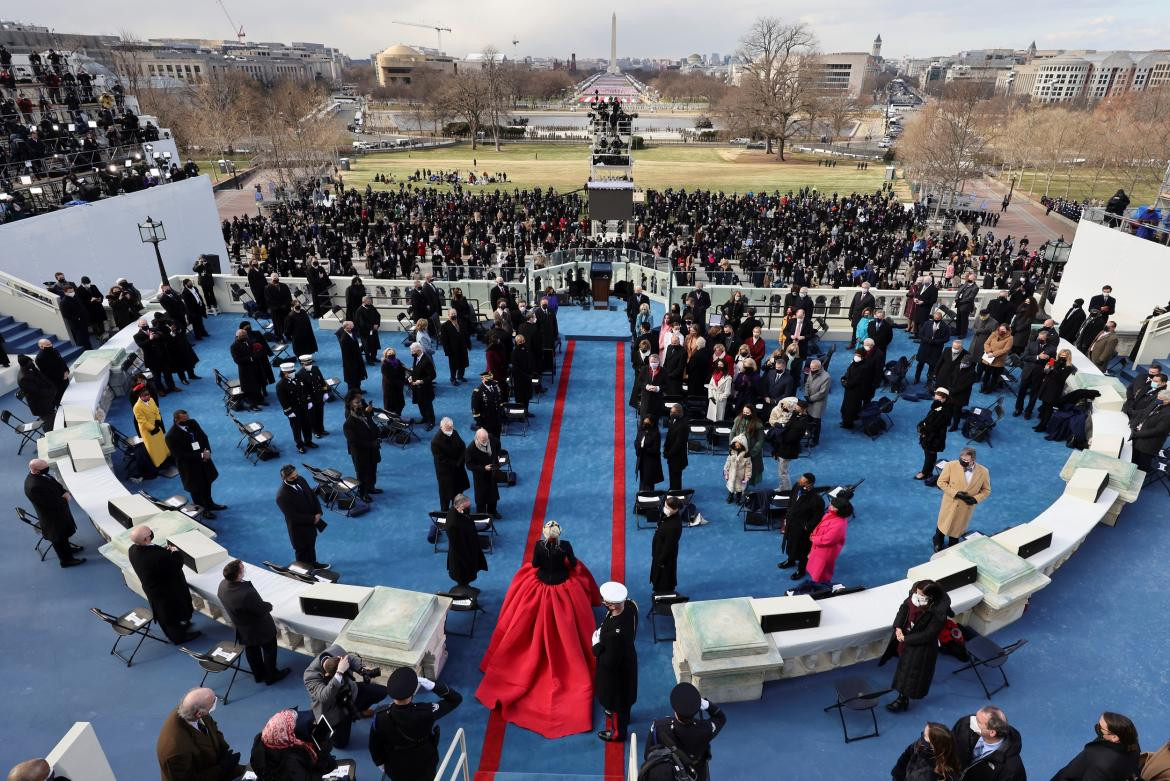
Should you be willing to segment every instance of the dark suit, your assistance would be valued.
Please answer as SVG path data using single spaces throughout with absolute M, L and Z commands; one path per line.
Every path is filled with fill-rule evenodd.
M 38 349 L 35 360 L 35 364 L 42 374 L 53 383 L 57 390 L 58 401 L 69 384 L 68 367 L 59 352 L 53 347 Z
M 226 765 L 220 760 L 232 752 L 212 716 L 206 715 L 200 721 L 204 729 L 197 729 L 181 718 L 176 711 L 171 711 L 165 720 L 157 741 L 156 750 L 162 781 L 229 781 L 241 777 L 245 768 L 237 762 Z
M 808 356 L 808 341 L 814 331 L 811 319 L 806 316 L 803 320 L 795 318 L 789 319 L 784 330 L 785 346 L 798 335 L 804 337 L 797 342 L 800 357 L 802 361 Z M 799 377 L 800 367 L 789 367 Z
M 280 341 L 284 341 L 284 330 L 285 320 L 292 306 L 292 295 L 289 286 L 282 282 L 268 284 L 264 291 L 267 310 L 272 320 L 274 336 Z
M 669 420 L 663 450 L 668 465 L 670 490 L 679 490 L 683 489 L 682 480 L 683 470 L 688 466 L 688 424 L 685 416 L 672 417 Z
M 811 548 L 810 536 L 824 515 L 824 501 L 821 495 L 813 489 L 802 490 L 794 486 L 789 495 L 789 504 L 786 514 L 783 542 L 783 549 L 789 561 L 796 564 L 799 572 L 803 573 Z
M 466 342 L 458 320 L 446 320 L 439 328 L 439 338 L 448 361 L 451 382 L 464 379 L 465 371 L 468 365 L 468 351 Z
M 1135 414 L 1135 421 L 1132 428 L 1132 448 L 1131 461 L 1141 470 L 1150 472 L 1153 458 L 1163 446 L 1170 432 L 1170 405 L 1157 402 L 1147 408 L 1139 419 Z
M 200 339 L 209 335 L 203 323 L 207 313 L 203 298 L 198 289 L 193 286 L 188 288 L 184 287 L 181 297 L 196 338 Z
M 664 396 L 677 399 L 683 397 L 683 381 L 686 364 L 686 349 L 681 344 L 677 345 L 672 344 L 667 346 L 662 358 L 662 369 L 665 376 L 665 381 L 663 385 L 663 392 Z
M 376 426 L 368 416 L 363 414 L 350 414 L 344 423 L 343 431 L 359 483 L 359 494 L 366 498 L 376 486 L 377 474 L 377 465 L 380 461 L 380 441 Z
M 73 297 L 63 296 L 59 300 L 60 312 L 67 326 L 72 340 L 78 346 L 85 350 L 91 349 L 89 322 L 89 313 L 82 296 L 75 293 Z
M 283 412 L 288 419 L 296 446 L 302 451 L 307 444 L 312 442 L 314 424 L 310 408 L 316 409 L 321 402 L 314 403 L 314 394 L 310 386 L 303 383 L 294 376 L 283 376 L 276 384 L 276 395 Z
M 183 554 L 154 544 L 133 544 L 127 554 L 131 565 L 141 584 L 155 618 L 167 638 L 176 645 L 181 643 L 186 634 L 181 624 L 190 620 L 193 614 L 191 595 L 183 572 L 184 561 Z
M 666 594 L 673 593 L 677 586 L 677 560 L 682 528 L 681 513 L 677 512 L 670 514 L 663 512 L 656 527 L 652 541 L 652 554 L 649 578 L 654 594 Z
M 498 467 L 495 447 L 489 444 L 489 451 L 485 452 L 479 448 L 474 440 L 466 446 L 464 463 L 472 478 L 477 513 L 489 513 L 496 514 L 499 495 L 498 487 L 496 481 L 496 471 Z
M 341 352 L 343 368 L 343 377 L 350 390 L 360 390 L 362 382 L 367 376 L 364 360 L 356 329 L 352 332 L 347 332 L 344 327 L 337 329 L 336 334 Z
M 411 388 L 412 400 L 418 408 L 423 421 L 428 424 L 434 424 L 435 418 L 433 403 L 435 394 L 434 383 L 437 375 L 432 358 L 425 351 L 414 357 L 411 375 Z M 414 381 L 421 381 L 421 384 L 415 385 Z
M 271 615 L 273 606 L 261 598 L 253 584 L 246 580 L 232 581 L 224 579 L 218 587 L 218 597 L 236 631 L 238 642 L 244 645 L 249 666 L 257 682 L 272 681 L 277 671 L 277 629 Z
M 1095 309 L 1100 310 L 1104 307 L 1108 306 L 1108 312 L 1111 316 L 1116 313 L 1116 299 L 1112 296 L 1106 296 L 1102 294 L 1098 294 L 1091 297 L 1087 308 L 1091 311 Z
M 634 333 L 634 324 L 637 316 L 643 303 L 647 304 L 651 303 L 648 297 L 645 293 L 635 295 L 631 292 L 626 304 L 626 313 L 631 329 L 631 333 Z
M 177 291 L 171 289 L 167 293 L 160 295 L 158 300 L 163 309 L 166 313 L 177 325 L 181 333 L 185 333 L 188 321 L 188 312 L 181 296 Z
M 663 480 L 660 451 L 661 447 L 661 440 L 657 424 L 653 422 L 647 426 L 641 426 L 635 438 L 636 472 L 639 477 L 639 490 L 646 491 L 654 490 L 656 484 Z
M 318 561 L 315 549 L 315 543 L 318 531 L 318 516 L 322 514 L 322 508 L 314 491 L 303 477 L 297 476 L 295 487 L 284 481 L 276 494 L 276 504 L 283 514 L 296 561 L 312 565 Z
M 263 374 L 259 364 L 261 359 L 254 353 L 250 340 L 236 338 L 230 346 L 230 354 L 236 364 L 241 388 L 245 399 L 254 406 L 260 402 L 262 394 L 263 382 Z
M 938 288 L 933 283 L 921 288 L 916 297 L 915 307 L 913 313 L 913 319 L 915 323 L 921 324 L 930 319 L 938 297 Z
M 381 315 L 377 308 L 372 304 L 367 305 L 363 303 L 356 311 L 354 315 L 355 333 L 359 333 L 366 360 L 370 363 L 375 362 L 380 346 L 379 329 L 380 331 Z
M 849 318 L 851 326 L 851 330 L 855 333 L 857 325 L 865 309 L 873 310 L 876 305 L 874 297 L 871 293 L 864 291 L 858 291 L 854 296 L 850 304 L 849 311 Z M 851 335 L 851 343 L 854 342 Z
M 65 488 L 46 471 L 39 474 L 30 473 L 25 477 L 24 490 L 40 522 L 42 535 L 52 544 L 60 562 L 68 562 L 74 558 L 69 539 L 77 530 L 68 502 L 64 497 L 67 492 Z
M 869 322 L 867 326 L 867 337 L 874 339 L 875 347 L 883 353 L 886 353 L 889 345 L 893 339 L 893 330 L 892 326 L 888 320 L 883 318 L 882 320 L 875 319 Z
M 434 468 L 437 480 L 439 496 L 439 509 L 446 510 L 455 496 L 471 487 L 465 468 L 466 444 L 456 430 L 449 435 L 441 431 L 436 432 L 430 444 Z
M 211 487 L 218 474 L 215 465 L 210 459 L 210 450 L 209 440 L 196 420 L 189 418 L 186 422 L 172 426 L 166 433 L 165 441 L 179 471 L 183 487 L 189 492 L 194 503 L 206 509 L 210 509 L 216 504 L 211 497 Z M 203 459 L 204 453 L 208 454 L 207 460 Z

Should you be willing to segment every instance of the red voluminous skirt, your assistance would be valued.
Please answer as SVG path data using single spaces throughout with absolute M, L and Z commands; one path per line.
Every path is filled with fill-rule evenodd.
M 539 580 L 532 564 L 526 564 L 514 575 L 488 648 L 480 666 L 485 675 L 476 693 L 477 699 L 490 710 L 499 707 L 504 720 L 552 739 L 592 730 L 594 662 L 591 639 L 596 624 L 591 607 L 600 604 L 600 595 L 594 577 L 580 561 L 567 581 L 556 585 L 548 585 Z

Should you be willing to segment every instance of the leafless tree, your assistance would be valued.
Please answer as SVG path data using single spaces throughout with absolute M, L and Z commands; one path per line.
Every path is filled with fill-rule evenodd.
M 488 111 L 489 92 L 483 72 L 465 68 L 447 80 L 448 104 L 454 114 L 461 117 L 467 122 L 473 150 L 477 148 L 479 130 Z
M 775 17 L 764 17 L 756 20 L 748 34 L 742 39 L 738 57 L 744 63 L 739 96 L 729 106 L 739 117 L 739 123 L 752 127 L 764 137 L 767 144 L 766 153 L 770 154 L 775 142 L 779 160 L 783 161 L 786 143 L 796 134 L 801 119 L 807 117 L 816 96 L 818 58 L 816 53 L 817 41 L 810 29 L 803 23 L 786 24 Z
M 845 127 L 855 120 L 860 118 L 863 110 L 858 100 L 847 95 L 825 96 L 817 101 L 819 109 L 819 115 L 832 131 L 832 137 L 837 138 L 841 136 Z
M 947 97 L 931 102 L 909 123 L 900 148 L 907 169 L 928 191 L 936 195 L 936 216 L 946 200 L 948 206 L 960 191 L 965 182 L 976 175 L 981 157 L 993 135 L 993 129 L 987 121 L 980 99 L 973 94 L 956 89 Z

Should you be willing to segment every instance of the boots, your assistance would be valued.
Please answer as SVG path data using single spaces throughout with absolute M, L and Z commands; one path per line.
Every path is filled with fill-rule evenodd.
M 906 696 L 900 695 L 894 701 L 886 705 L 886 709 L 891 712 L 894 713 L 907 711 L 909 707 L 909 700 Z

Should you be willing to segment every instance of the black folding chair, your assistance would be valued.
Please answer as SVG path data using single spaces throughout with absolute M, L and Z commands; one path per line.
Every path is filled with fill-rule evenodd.
M 636 529 L 656 529 L 661 513 L 665 492 L 658 490 L 651 491 L 638 491 L 635 496 L 633 510 L 636 520 Z
M 38 517 L 20 507 L 15 507 L 15 511 L 19 520 L 31 527 L 38 536 L 38 540 L 34 548 L 40 556 L 41 562 L 45 561 L 48 552 L 52 549 L 51 544 L 44 536 Z M 41 548 L 42 543 L 46 546 L 42 552 Z
M 21 439 L 21 443 L 18 449 L 18 456 L 22 453 L 24 447 L 35 442 L 38 437 L 43 436 L 43 421 L 38 418 L 34 418 L 27 423 L 8 410 L 2 410 L 0 414 L 0 421 L 11 428 Z
M 653 642 L 666 641 L 673 641 L 675 636 L 673 631 L 669 637 L 664 636 L 660 637 L 657 628 L 657 620 L 669 620 L 673 630 L 674 623 L 672 605 L 688 602 L 690 597 L 674 593 L 669 594 L 655 594 L 652 598 L 652 606 L 650 612 L 650 619 Z
M 473 637 L 479 613 L 486 614 L 485 608 L 479 603 L 478 594 L 462 592 L 438 592 L 437 596 L 446 597 L 452 600 L 448 612 L 461 613 L 470 613 L 471 617 L 469 629 L 466 633 L 454 631 L 448 621 L 445 632 L 465 637 Z
M 823 709 L 825 713 L 836 708 L 840 718 L 845 743 L 880 736 L 875 710 L 881 698 L 893 690 L 888 688 L 879 690 L 873 688 L 868 680 L 860 676 L 850 676 L 838 681 L 835 688 L 837 702 Z M 856 712 L 870 712 L 873 723 L 873 731 L 862 735 L 850 736 L 844 716 L 845 709 Z
M 109 625 L 117 636 L 115 643 L 109 653 L 126 662 L 127 667 L 131 666 L 133 660 L 145 639 L 149 638 L 165 644 L 169 641 L 150 633 L 150 628 L 154 622 L 153 613 L 147 608 L 140 607 L 120 616 L 116 616 L 107 613 L 97 608 L 91 608 L 91 612 Z M 130 637 L 138 634 L 139 640 L 128 658 L 117 651 L 118 645 L 123 638 Z
M 505 435 L 513 434 L 513 426 L 522 426 L 522 431 L 519 436 L 527 436 L 530 426 L 527 409 L 524 405 L 510 402 L 504 404 L 503 431 L 501 432 Z
M 969 669 L 974 671 L 988 700 L 996 693 L 1010 685 L 1003 667 L 1009 657 L 1016 651 L 1027 643 L 1027 639 L 1021 639 L 1007 646 L 1002 647 L 985 636 L 975 633 L 966 640 L 965 647 L 969 657 L 967 664 L 955 670 L 951 674 L 957 674 Z M 994 689 L 989 689 L 980 671 L 981 666 L 1000 671 L 1003 683 Z
M 204 653 L 194 651 L 184 646 L 180 646 L 180 650 L 195 660 L 203 671 L 203 676 L 199 685 L 203 687 L 209 675 L 223 673 L 231 669 L 232 673 L 227 689 L 221 699 L 226 706 L 229 702 L 230 692 L 238 674 L 242 671 L 253 672 L 242 667 L 244 652 L 244 647 L 233 642 L 221 641 L 211 651 Z
M 1160 483 L 1167 491 L 1170 495 L 1170 457 L 1165 450 L 1160 450 L 1151 462 L 1151 466 L 1149 470 L 1142 488 Z

